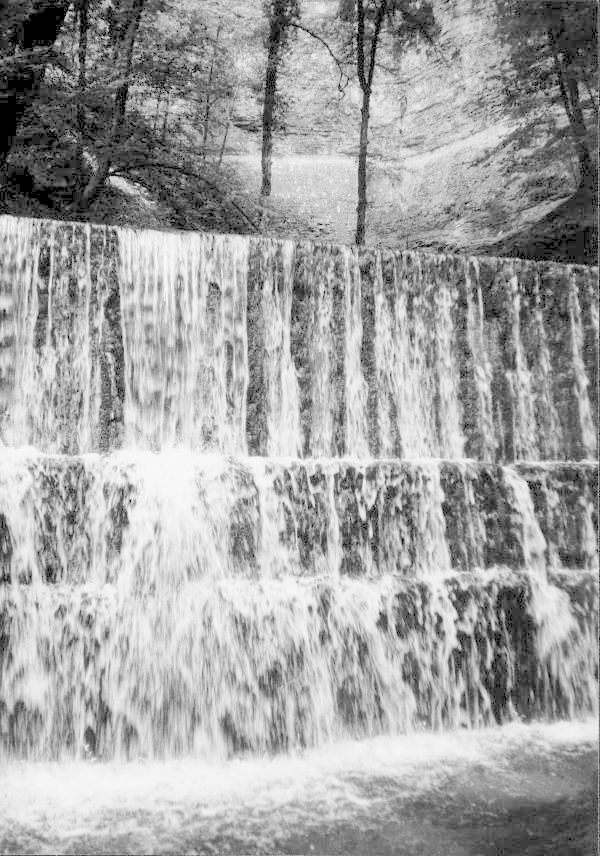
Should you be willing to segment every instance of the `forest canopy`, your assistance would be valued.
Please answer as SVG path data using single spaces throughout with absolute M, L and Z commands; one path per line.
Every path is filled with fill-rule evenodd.
M 537 243 L 533 254 L 548 255 L 554 231 L 569 232 L 569 246 L 560 245 L 562 255 L 582 252 L 587 261 L 595 251 L 590 216 L 597 199 L 597 6 L 590 0 L 329 0 L 256 0 L 251 4 L 185 0 L 0 0 L 0 204 L 3 211 L 66 218 L 246 232 L 266 231 L 337 239 L 334 206 L 310 208 L 311 183 L 321 162 L 327 178 L 327 157 L 341 170 L 337 186 L 352 182 L 352 196 L 331 200 L 353 216 L 353 239 L 457 249 L 473 248 L 476 235 L 486 232 L 490 244 L 527 222 L 547 231 L 550 239 Z M 293 180 L 310 166 L 294 197 L 284 166 Z M 467 146 L 475 133 L 490 141 L 475 150 Z M 524 232 L 517 250 L 528 253 Z M 254 180 L 255 163 L 260 165 L 260 180 Z

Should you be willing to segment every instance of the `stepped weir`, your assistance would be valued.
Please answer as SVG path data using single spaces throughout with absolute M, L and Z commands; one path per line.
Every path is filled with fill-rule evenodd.
M 597 397 L 598 333 L 597 269 L 566 265 L 326 246 L 250 237 L 166 233 L 1 217 L 0 236 L 0 755 L 12 758 L 69 759 L 90 751 L 98 758 L 216 756 L 317 747 L 332 741 L 429 729 L 476 728 L 517 719 L 576 718 L 597 712 Z

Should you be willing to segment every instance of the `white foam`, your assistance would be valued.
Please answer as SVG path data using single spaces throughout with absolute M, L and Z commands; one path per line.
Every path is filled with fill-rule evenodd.
M 4 828 L 11 824 L 44 825 L 57 835 L 76 835 L 78 827 L 88 832 L 104 813 L 117 812 L 121 818 L 136 812 L 161 813 L 162 823 L 185 824 L 187 815 L 193 812 L 206 822 L 225 811 L 239 812 L 248 817 L 257 812 L 296 811 L 302 817 L 318 805 L 319 817 L 339 817 L 370 802 L 364 784 L 388 781 L 386 787 L 396 798 L 409 797 L 439 786 L 446 777 L 477 767 L 501 773 L 523 764 L 525 758 L 592 749 L 597 742 L 597 721 L 590 720 L 528 725 L 516 723 L 500 728 L 440 733 L 423 733 L 394 738 L 384 737 L 361 741 L 347 741 L 294 755 L 238 758 L 219 764 L 191 760 L 160 762 L 102 763 L 8 763 L 0 771 L 0 805 Z M 515 769 L 515 789 L 524 770 Z

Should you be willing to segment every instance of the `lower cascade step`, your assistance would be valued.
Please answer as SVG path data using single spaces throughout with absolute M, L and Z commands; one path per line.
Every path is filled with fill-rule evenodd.
M 0 592 L 0 749 L 5 756 L 58 758 L 71 756 L 124 757 L 210 756 L 301 748 L 342 738 L 446 727 L 476 727 L 521 717 L 569 717 L 588 714 L 597 708 L 597 579 L 588 571 L 555 572 L 547 579 L 534 573 L 502 570 L 429 579 L 301 579 L 293 577 L 264 581 L 229 579 L 190 582 L 177 588 L 165 585 L 133 595 L 118 586 L 4 586 Z

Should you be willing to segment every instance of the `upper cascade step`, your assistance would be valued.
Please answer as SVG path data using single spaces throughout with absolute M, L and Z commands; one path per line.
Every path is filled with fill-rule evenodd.
M 596 450 L 598 335 L 597 269 L 555 264 L 318 245 L 265 238 L 143 231 L 3 216 L 0 221 L 0 440 L 7 446 L 33 445 L 46 452 L 78 453 L 132 447 L 158 450 L 172 447 L 253 455 L 316 457 L 470 458 L 494 462 L 595 458 Z

